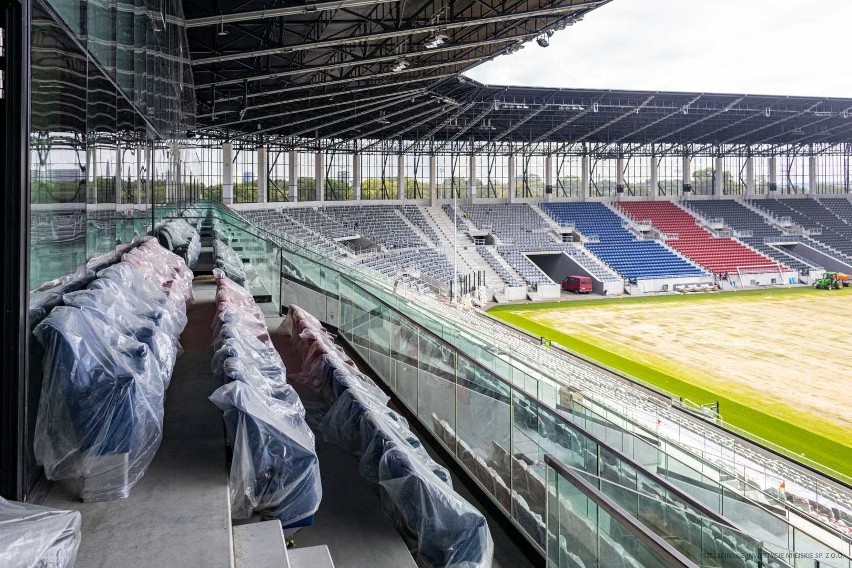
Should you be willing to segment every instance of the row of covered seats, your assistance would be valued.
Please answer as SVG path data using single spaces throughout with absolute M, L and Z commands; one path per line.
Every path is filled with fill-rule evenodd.
M 178 338 L 186 323 L 186 304 L 191 298 L 192 274 L 182 259 L 166 250 L 149 237 L 122 255 L 120 262 L 99 270 L 86 288 L 64 292 L 60 304 L 51 310 L 32 331 L 44 350 L 42 389 L 36 421 L 34 452 L 48 479 L 74 479 L 78 481 L 81 498 L 88 502 L 128 497 L 131 488 L 143 477 L 161 442 L 164 398 L 180 348 Z
M 233 280 L 237 284 L 244 287 L 247 278 L 242 259 L 233 249 L 230 245 L 217 238 L 214 241 L 214 267 L 221 269 L 229 279 Z
M 81 538 L 81 514 L 76 511 L 63 511 L 30 504 L 8 501 L 0 497 L 0 566 L 7 568 L 70 568 L 74 566 Z
M 223 271 L 218 269 L 213 271 L 217 279 L 217 312 L 213 325 L 214 335 L 212 367 L 214 377 L 223 383 L 210 397 L 211 401 L 223 411 L 228 440 L 232 448 L 232 460 L 229 478 L 232 517 L 239 519 L 248 518 L 255 514 L 280 521 L 286 535 L 311 524 L 321 501 L 322 489 L 314 436 L 305 420 L 305 409 L 292 386 L 287 383 L 284 363 L 271 341 L 263 315 L 249 291 L 226 276 Z
M 317 320 L 296 306 L 290 306 L 287 320 L 291 334 L 304 358 L 304 373 L 311 386 L 320 393 L 331 406 L 322 421 L 322 430 L 326 441 L 360 457 L 359 472 L 365 479 L 378 483 L 384 509 L 394 522 L 406 541 L 419 565 L 434 568 L 487 568 L 492 565 L 493 542 L 484 516 L 454 491 L 449 473 L 445 468 L 434 462 L 402 416 L 387 407 L 389 397 L 347 357 Z
M 157 229 L 156 233 L 160 243 L 169 250 L 182 257 L 190 268 L 194 267 L 199 257 L 201 249 L 200 236 L 197 228 L 184 219 L 170 219 Z

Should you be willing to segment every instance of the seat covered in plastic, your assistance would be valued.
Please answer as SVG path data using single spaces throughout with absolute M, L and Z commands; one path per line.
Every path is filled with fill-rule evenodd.
M 484 516 L 454 491 L 410 450 L 399 446 L 386 449 L 380 464 L 379 475 L 383 507 L 393 520 L 408 543 L 419 565 L 434 567 L 473 568 L 485 568 L 492 565 L 493 545 Z
M 266 396 L 240 380 L 220 386 L 209 399 L 223 411 L 228 437 L 233 449 L 230 483 L 232 514 L 234 518 L 249 518 L 254 511 L 265 517 L 278 519 L 285 528 L 303 523 L 316 512 L 322 497 L 320 474 L 313 434 L 303 418 L 300 410 L 287 402 Z

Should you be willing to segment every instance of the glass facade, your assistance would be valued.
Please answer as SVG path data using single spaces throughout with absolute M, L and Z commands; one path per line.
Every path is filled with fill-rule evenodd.
M 190 199 L 200 171 L 196 151 L 183 143 L 195 124 L 194 92 L 180 0 L 102 0 L 97 2 L 62 0 L 32 2 L 30 43 L 31 97 L 28 188 L 29 220 L 26 285 L 30 293 L 28 330 L 34 327 L 44 312 L 37 310 L 59 278 L 75 273 L 82 276 L 95 257 L 113 253 L 117 247 L 147 233 L 162 212 Z M 22 409 L 18 490 L 21 498 L 28 498 L 40 480 L 41 470 L 32 457 L 34 423 L 40 390 L 40 351 L 36 341 L 28 339 L 29 375 L 22 393 Z

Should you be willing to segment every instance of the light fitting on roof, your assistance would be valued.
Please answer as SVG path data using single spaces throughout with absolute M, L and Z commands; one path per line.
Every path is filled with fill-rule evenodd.
M 410 64 L 407 59 L 401 57 L 395 61 L 394 65 L 391 70 L 394 72 L 400 72 L 408 68 Z
M 447 35 L 440 34 L 436 34 L 428 39 L 425 45 L 426 49 L 433 49 L 438 47 L 444 44 L 448 39 Z
M 536 37 L 536 42 L 540 47 L 544 48 L 549 47 L 549 39 L 547 35 L 543 34 Z
M 222 13 L 222 20 L 221 18 L 220 28 L 218 32 L 218 36 L 226 36 L 230 33 L 224 28 L 224 16 Z

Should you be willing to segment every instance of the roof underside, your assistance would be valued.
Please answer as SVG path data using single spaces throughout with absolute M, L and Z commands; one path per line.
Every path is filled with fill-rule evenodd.
M 579 22 L 584 15 L 610 1 L 536 0 L 490 2 L 482 0 L 338 0 L 318 3 L 220 0 L 216 2 L 184 0 L 184 9 L 195 80 L 199 129 L 213 135 L 231 137 L 302 138 L 434 141 L 435 145 L 458 141 L 648 144 L 652 143 L 727 144 L 741 145 L 852 142 L 852 99 L 533 88 L 482 85 L 465 77 L 462 72 L 494 57 L 517 50 L 521 44 Z

